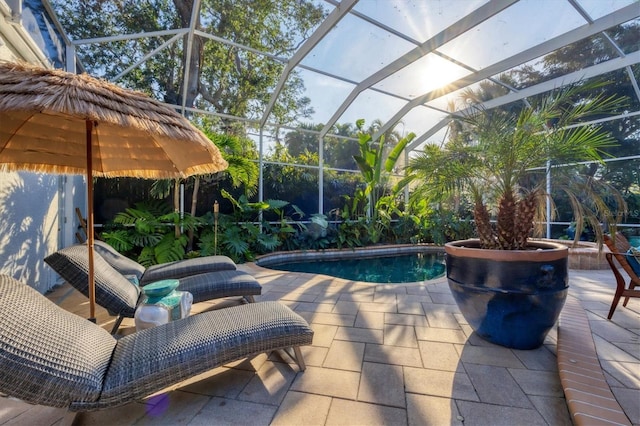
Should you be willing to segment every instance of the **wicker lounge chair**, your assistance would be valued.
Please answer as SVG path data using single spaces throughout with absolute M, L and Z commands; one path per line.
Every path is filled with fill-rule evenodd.
M 108 244 L 102 241 L 96 240 L 94 243 L 94 251 L 98 254 L 115 269 L 124 275 L 135 275 L 142 286 L 157 281 L 167 279 L 179 279 L 188 276 L 209 272 L 214 272 L 224 270 L 237 270 L 235 262 L 227 256 L 209 256 L 183 260 L 161 264 L 151 266 L 147 268 L 120 253 Z
M 116 333 L 124 317 L 133 318 L 142 295 L 141 288 L 135 285 L 126 277 L 107 262 L 102 255 L 96 255 L 94 259 L 94 271 L 96 303 L 106 309 L 112 315 L 118 316 L 111 333 Z M 251 302 L 255 301 L 253 296 L 261 294 L 261 286 L 254 277 L 249 274 L 234 269 L 202 273 L 179 278 L 180 283 L 177 290 L 190 292 L 193 296 L 194 303 L 226 297 L 240 296 Z M 87 245 L 79 244 L 62 249 L 48 256 L 44 260 L 50 266 L 67 282 L 88 297 L 88 274 L 89 266 Z M 144 284 L 151 284 L 148 280 Z
M 640 279 L 637 274 L 627 260 L 627 252 L 631 246 L 627 239 L 620 233 L 616 233 L 614 238 L 608 235 L 604 235 L 604 241 L 611 252 L 606 253 L 606 258 L 615 277 L 616 281 L 616 289 L 607 319 L 611 319 L 617 307 L 621 297 L 624 297 L 623 307 L 626 307 L 630 298 L 640 298 L 640 289 L 634 289 L 640 286 Z M 615 263 L 614 258 L 630 278 L 628 285 L 625 280 Z
M 282 349 L 289 354 L 303 371 L 305 367 L 299 346 L 312 344 L 313 332 L 304 319 L 279 302 L 264 302 L 242 305 L 203 313 L 116 339 L 99 326 L 59 307 L 32 288 L 8 276 L 0 275 L 0 392 L 34 404 L 67 408 L 70 412 L 91 411 L 117 406 L 141 399 L 165 388 L 224 364 L 261 353 Z M 71 422 L 74 418 L 72 413 L 64 420 Z

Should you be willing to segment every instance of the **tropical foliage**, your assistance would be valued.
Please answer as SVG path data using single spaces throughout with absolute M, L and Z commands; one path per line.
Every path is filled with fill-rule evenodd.
M 391 173 L 384 168 L 389 154 L 403 137 L 393 130 L 379 140 L 372 140 L 382 123 L 374 119 L 366 130 L 363 123 L 336 124 L 321 143 L 316 135 L 325 126 L 320 123 L 302 123 L 312 113 L 300 77 L 294 72 L 287 81 L 269 119 L 285 128 L 296 126 L 300 129 L 275 136 L 275 150 L 266 153 L 262 164 L 264 199 L 284 201 L 257 203 L 258 152 L 245 124 L 205 115 L 190 115 L 190 119 L 211 137 L 231 164 L 228 172 L 183 181 L 191 203 L 191 214 L 179 219 L 175 205 L 163 209 L 137 204 L 117 220 L 122 222 L 105 233 L 113 243 L 138 258 L 143 246 L 140 241 L 153 240 L 154 256 L 146 255 L 150 263 L 176 257 L 221 252 L 243 261 L 270 250 L 352 247 L 380 242 L 443 242 L 470 236 L 474 204 L 462 193 L 452 198 L 442 197 L 452 192 L 414 191 L 408 202 L 398 191 L 405 183 L 394 178 L 403 171 L 397 158 Z M 278 81 L 282 66 L 269 58 L 197 36 L 191 53 L 185 51 L 186 39 L 163 35 L 78 46 L 78 53 L 87 70 L 147 92 L 168 102 L 236 116 L 255 118 L 270 99 L 270 90 Z M 324 15 L 317 3 L 305 1 L 260 2 L 241 0 L 242 7 L 226 8 L 227 0 L 203 0 L 203 14 L 196 26 L 204 33 L 231 39 L 259 51 L 279 52 L 289 56 L 313 31 Z M 191 18 L 189 0 L 154 0 L 143 4 L 121 0 L 57 1 L 52 2 L 66 31 L 76 40 L 115 35 L 170 30 L 187 26 Z M 560 220 L 578 222 L 571 204 L 586 208 L 583 225 L 587 227 L 590 213 L 602 208 L 588 204 L 590 192 L 603 180 L 612 184 L 627 200 L 630 221 L 640 222 L 640 160 L 602 164 L 597 162 L 570 168 L 554 168 L 553 194 L 538 193 L 538 199 L 551 195 Z M 506 93 L 508 86 L 519 90 L 594 63 L 586 63 L 587 58 L 607 58 L 609 44 L 599 35 L 576 43 L 542 58 L 536 65 L 528 64 L 499 76 L 502 85 L 483 80 L 478 91 L 464 94 L 464 99 L 479 103 Z M 618 143 L 600 145 L 600 155 L 630 156 L 639 153 L 638 120 L 630 117 L 601 125 Z M 116 206 L 148 198 L 148 185 L 140 181 L 133 185 L 116 178 L 109 183 L 98 183 L 97 188 L 108 187 L 102 198 L 124 198 Z M 631 22 L 606 32 L 619 46 L 637 46 L 640 35 L 637 23 Z M 634 93 L 624 69 L 611 73 L 612 84 L 598 88 L 604 99 L 615 93 Z M 464 119 L 452 126 L 447 148 L 478 140 Z M 530 173 L 515 185 L 516 190 L 537 188 L 543 181 L 542 170 Z M 163 197 L 176 200 L 178 182 L 166 182 L 153 188 Z M 219 200 L 218 241 L 214 241 L 214 220 L 210 209 L 214 200 Z M 500 202 L 490 191 L 482 197 L 490 214 Z M 318 214 L 318 191 L 321 157 L 324 213 Z M 190 70 L 196 70 L 183 88 L 182 71 L 190 56 Z M 185 243 L 181 233 L 192 231 L 193 244 Z M 166 46 L 142 63 L 140 59 L 162 46 Z M 572 196 L 561 192 L 570 182 L 573 188 Z M 511 107 L 511 111 L 519 114 L 520 106 Z M 273 25 L 250 25 L 270 21 Z M 163 225 L 145 229 L 154 222 Z M 606 206 L 615 204 L 604 198 Z
M 544 175 L 548 164 L 554 172 L 554 185 L 563 189 L 570 201 L 576 219 L 579 236 L 587 220 L 601 241 L 602 232 L 600 221 L 615 224 L 621 217 L 614 217 L 613 212 L 623 212 L 624 201 L 611 186 L 591 175 L 552 166 L 569 162 L 601 162 L 604 149 L 613 146 L 616 140 L 596 125 L 575 126 L 582 121 L 619 110 L 621 104 L 618 98 L 601 94 L 580 96 L 586 88 L 593 94 L 602 84 L 590 84 L 569 87 L 552 93 L 523 108 L 519 112 L 473 108 L 454 124 L 452 139 L 445 146 L 428 145 L 423 152 L 411 161 L 410 166 L 413 176 L 422 182 L 416 194 L 470 196 L 473 201 L 475 226 L 482 248 L 510 250 L 524 249 L 536 223 L 543 223 L 544 203 L 550 195 L 546 191 Z M 491 224 L 493 210 L 496 224 Z

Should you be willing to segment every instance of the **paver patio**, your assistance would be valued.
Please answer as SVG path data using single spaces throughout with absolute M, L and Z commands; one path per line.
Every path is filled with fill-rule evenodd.
M 263 286 L 263 295 L 256 300 L 280 300 L 303 316 L 315 331 L 313 346 L 302 348 L 308 370 L 301 372 L 285 355 L 267 354 L 219 368 L 148 399 L 110 410 L 82 414 L 75 417 L 78 424 L 131 425 L 135 424 L 210 425 L 226 424 L 253 425 L 450 425 L 567 425 L 571 422 L 558 375 L 555 354 L 557 332 L 553 329 L 540 349 L 529 351 L 512 350 L 490 344 L 473 334 L 451 298 L 445 278 L 418 285 L 375 285 L 316 275 L 272 271 L 247 263 L 239 267 L 256 276 Z M 611 322 L 606 319 L 614 287 L 611 271 L 571 271 L 570 275 L 570 297 L 578 298 L 588 315 L 599 358 L 611 389 L 633 424 L 640 425 L 640 304 L 636 298 L 626 308 L 619 307 Z M 36 407 L 6 397 L 0 399 L 0 424 L 50 425 L 58 423 L 65 413 L 63 409 Z M 83 312 L 86 299 L 64 285 L 49 296 L 69 310 Z M 218 308 L 230 301 L 197 305 L 196 310 Z M 108 330 L 113 319 L 103 314 L 98 318 Z

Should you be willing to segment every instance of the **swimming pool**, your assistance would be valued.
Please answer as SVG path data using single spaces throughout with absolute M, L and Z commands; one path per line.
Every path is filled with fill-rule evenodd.
M 327 275 L 350 280 L 377 283 L 398 283 L 419 282 L 438 278 L 444 275 L 446 269 L 442 250 L 431 247 L 410 246 L 399 248 L 349 250 L 322 252 L 285 254 L 281 253 L 261 258 L 255 263 L 267 268 L 292 272 L 301 272 Z

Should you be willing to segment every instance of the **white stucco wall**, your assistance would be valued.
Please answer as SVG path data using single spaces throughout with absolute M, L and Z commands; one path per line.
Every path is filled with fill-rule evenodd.
M 8 173 L 0 173 L 0 274 L 6 274 L 26 283 L 44 293 L 60 282 L 58 276 L 42 261 L 45 257 L 58 249 L 75 243 L 75 233 L 80 225 L 75 213 L 75 206 L 86 212 L 84 180 L 81 176 L 62 176 L 24 172 Z

